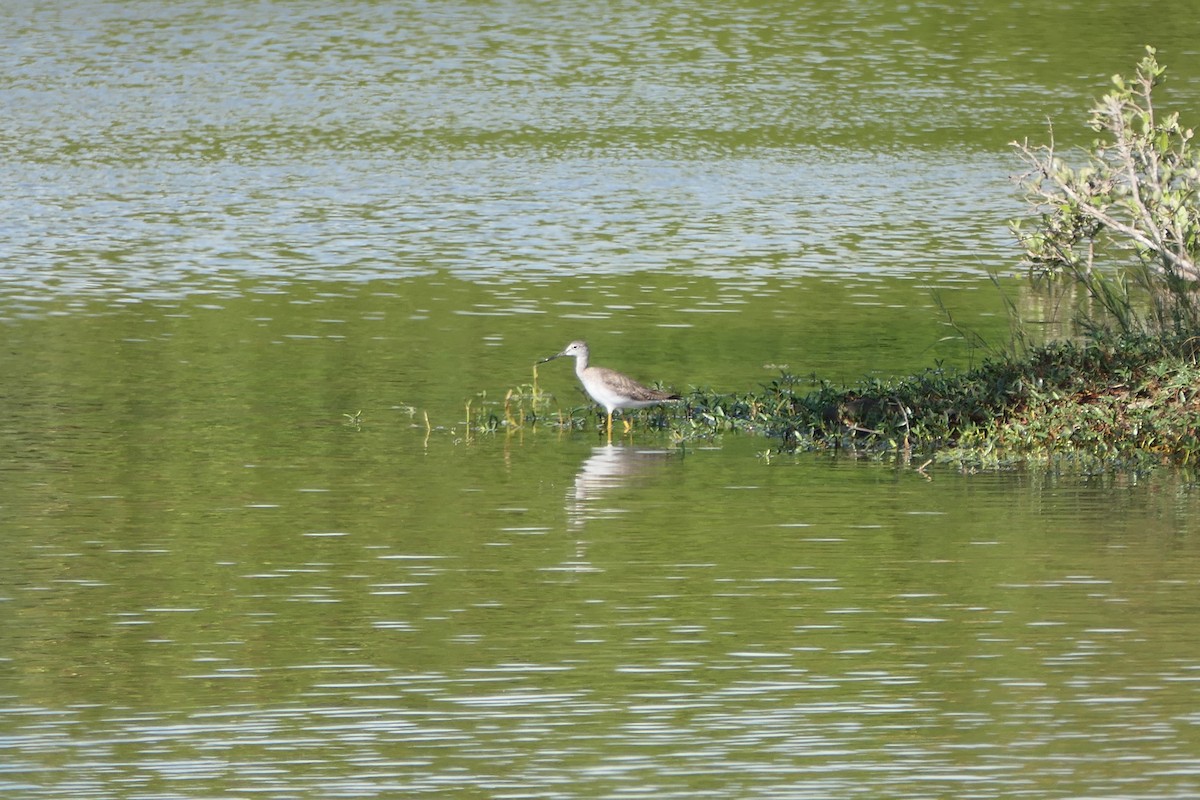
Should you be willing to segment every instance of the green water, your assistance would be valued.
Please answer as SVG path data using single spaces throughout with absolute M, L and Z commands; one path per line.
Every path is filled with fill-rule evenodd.
M 78 1 L 0 7 L 0 531 L 0 794 L 12 798 L 387 797 L 1185 797 L 1200 794 L 1199 496 L 1189 473 L 1112 476 L 922 472 L 826 455 L 764 458 L 774 442 L 729 436 L 680 448 L 645 425 L 606 448 L 594 425 L 568 434 L 546 424 L 483 434 L 472 425 L 533 378 L 533 362 L 584 336 L 597 361 L 673 388 L 744 392 L 787 371 L 841 382 L 979 360 L 937 308 L 999 345 L 1009 329 L 992 271 L 1035 328 L 1056 309 L 1015 278 L 1006 219 L 1019 212 L 1008 140 L 1042 136 L 1049 115 L 1060 143 L 1086 143 L 1086 105 L 1151 42 L 1173 73 L 1164 97 L 1187 115 L 1200 98 L 1200 23 L 1187 5 L 1059 2 L 957 5 L 697 3 L 93 3 Z M 568 363 L 541 366 L 537 382 L 566 411 L 585 405 Z

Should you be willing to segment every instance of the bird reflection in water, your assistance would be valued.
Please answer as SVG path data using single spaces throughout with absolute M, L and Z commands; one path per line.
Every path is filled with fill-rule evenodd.
M 628 509 L 602 504 L 606 493 L 630 485 L 634 480 L 661 469 L 678 456 L 675 450 L 658 450 L 608 444 L 594 448 L 591 454 L 582 464 L 571 487 L 566 493 L 565 502 L 568 530 L 576 535 L 575 560 L 564 562 L 559 569 L 581 572 L 600 570 L 589 563 L 586 556 L 588 542 L 580 537 L 589 522 L 625 513 Z

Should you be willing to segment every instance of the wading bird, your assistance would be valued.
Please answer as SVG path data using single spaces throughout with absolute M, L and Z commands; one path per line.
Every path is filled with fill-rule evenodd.
M 584 341 L 579 340 L 570 342 L 561 352 L 537 362 L 544 363 L 562 357 L 575 357 L 575 371 L 587 394 L 607 411 L 607 428 L 609 444 L 612 438 L 613 412 L 618 409 L 643 408 L 682 399 L 679 395 L 664 391 L 649 388 L 621 373 L 607 368 L 589 365 L 589 347 Z M 627 432 L 631 424 L 627 419 L 624 424 Z

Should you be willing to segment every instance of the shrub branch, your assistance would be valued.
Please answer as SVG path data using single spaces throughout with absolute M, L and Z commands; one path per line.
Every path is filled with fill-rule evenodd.
M 1095 276 L 1098 255 L 1108 257 L 1115 267 L 1136 267 L 1138 282 L 1160 309 L 1191 308 L 1191 298 L 1184 296 L 1200 288 L 1200 202 L 1200 154 L 1192 147 L 1193 129 L 1181 127 L 1177 114 L 1159 115 L 1155 108 L 1153 91 L 1164 79 L 1165 69 L 1157 63 L 1154 49 L 1148 46 L 1131 82 L 1116 74 L 1112 79 L 1115 88 L 1092 107 L 1090 127 L 1101 135 L 1082 157 L 1083 166 L 1073 167 L 1057 155 L 1051 125 L 1049 145 L 1031 145 L 1028 140 L 1011 143 L 1029 170 L 1018 179 L 1031 206 L 1032 227 L 1025 227 L 1020 219 L 1010 224 L 1024 251 L 1024 264 L 1034 276 L 1076 280 L 1105 305 L 1117 297 L 1130 302 L 1125 284 L 1115 292 L 1111 277 Z M 1115 318 L 1134 323 L 1139 317 L 1129 309 L 1107 308 Z M 1172 302 L 1162 303 L 1163 294 L 1174 295 Z M 1135 254 L 1132 261 L 1121 252 Z

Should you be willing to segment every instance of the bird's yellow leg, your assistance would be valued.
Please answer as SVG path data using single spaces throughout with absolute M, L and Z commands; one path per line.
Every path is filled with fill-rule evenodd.
M 612 426 L 613 428 L 612 412 L 610 411 L 607 416 L 607 436 L 608 444 L 612 444 Z
M 633 427 L 632 420 L 627 418 L 623 418 L 624 432 L 627 434 L 631 432 Z

